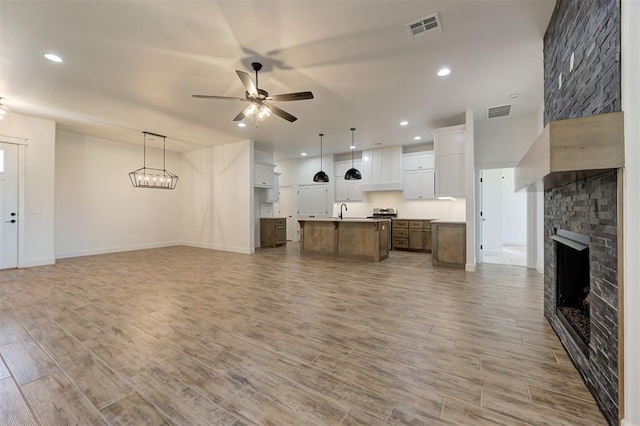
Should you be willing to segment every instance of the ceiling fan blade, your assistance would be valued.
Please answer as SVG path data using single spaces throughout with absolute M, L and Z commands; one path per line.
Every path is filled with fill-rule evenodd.
M 290 122 L 293 122 L 297 120 L 297 117 L 296 117 L 281 109 L 273 105 L 269 104 L 268 106 L 272 113 Z
M 208 95 L 203 95 L 195 94 L 191 96 L 194 98 L 212 99 L 233 100 L 245 101 L 247 100 L 243 98 L 233 97 L 224 96 Z
M 236 70 L 236 72 L 246 89 L 249 94 L 249 95 L 254 96 L 254 97 L 258 95 L 257 89 L 248 73 L 244 72 L 245 71 Z
M 314 98 L 313 94 L 309 90 L 304 92 L 300 92 L 284 94 L 274 95 L 266 99 L 276 101 L 294 101 L 310 99 Z
M 236 122 L 241 121 L 245 118 L 244 109 L 234 117 L 233 121 Z

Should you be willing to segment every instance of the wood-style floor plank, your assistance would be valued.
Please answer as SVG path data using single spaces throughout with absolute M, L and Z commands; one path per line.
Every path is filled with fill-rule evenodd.
M 29 409 L 18 388 L 11 377 L 0 380 L 0 424 L 9 425 L 38 425 Z
M 602 425 L 606 424 L 590 394 L 543 315 L 543 279 L 535 270 L 497 265 L 479 265 L 475 273 L 432 266 L 429 254 L 392 251 L 387 260 L 377 263 L 300 255 L 297 243 L 278 248 L 261 250 L 249 255 L 179 246 L 59 260 L 56 265 L 0 272 L 0 376 L 13 404 L 20 404 L 19 395 L 39 424 L 108 424 L 340 425 L 377 424 L 480 425 L 561 424 Z
M 55 372 L 21 386 L 23 392 L 41 424 L 46 425 L 82 424 L 101 425 L 106 423 L 98 411 L 90 402 L 73 384 L 67 377 L 60 372 Z
M 101 413 L 110 425 L 119 426 L 140 426 L 144 425 L 153 426 L 167 426 L 173 424 L 166 419 L 162 415 L 155 407 L 143 398 L 136 392 L 134 392 L 102 409 Z
M 0 346 L 0 352 L 9 370 L 19 385 L 27 383 L 51 373 L 57 371 L 57 367 L 49 357 L 38 345 L 33 339 L 29 338 L 22 340 Z
M 60 366 L 92 403 L 96 408 L 101 409 L 110 404 L 122 398 L 131 392 L 131 389 L 127 383 L 97 357 L 92 353 L 86 350 L 72 354 L 62 358 L 58 361 Z

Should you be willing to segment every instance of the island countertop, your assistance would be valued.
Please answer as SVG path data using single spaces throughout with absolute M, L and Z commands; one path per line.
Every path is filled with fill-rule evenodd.
M 390 219 L 370 218 L 350 218 L 346 217 L 342 219 L 338 217 L 323 217 L 319 218 L 306 218 L 298 219 L 298 222 L 312 221 L 317 222 L 361 222 L 365 223 L 386 222 L 390 222 Z
M 315 254 L 358 259 L 378 262 L 388 257 L 390 219 L 344 218 L 322 218 L 313 218 L 299 219 L 300 227 L 300 246 L 302 254 Z

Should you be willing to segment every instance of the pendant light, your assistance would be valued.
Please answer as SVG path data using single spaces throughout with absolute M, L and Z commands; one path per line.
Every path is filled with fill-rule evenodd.
M 133 186 L 139 188 L 162 189 L 167 189 L 171 190 L 175 189 L 178 180 L 178 176 L 166 170 L 166 136 L 144 131 L 143 152 L 143 167 L 128 173 Z M 163 142 L 163 169 L 146 167 L 146 145 L 147 139 L 152 140 L 157 138 L 161 138 Z
M 345 175 L 345 180 L 358 180 L 362 179 L 361 172 L 355 168 L 354 163 L 354 150 L 355 152 L 354 136 L 355 128 L 351 128 L 352 136 L 352 142 L 351 146 L 352 156 L 352 168 L 348 170 L 347 171 Z
M 329 177 L 322 169 L 322 139 L 324 135 L 325 134 L 321 133 L 319 134 L 320 138 L 320 171 L 315 174 L 312 181 L 317 182 L 324 183 L 329 182 Z

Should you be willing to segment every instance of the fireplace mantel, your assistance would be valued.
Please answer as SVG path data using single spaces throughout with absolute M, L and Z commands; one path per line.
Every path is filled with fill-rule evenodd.
M 559 187 L 575 181 L 596 175 L 610 169 L 622 168 L 624 164 L 623 112 L 616 112 L 585 117 L 555 121 L 548 124 L 515 168 L 515 187 L 517 191 L 525 190 L 530 192 Z

